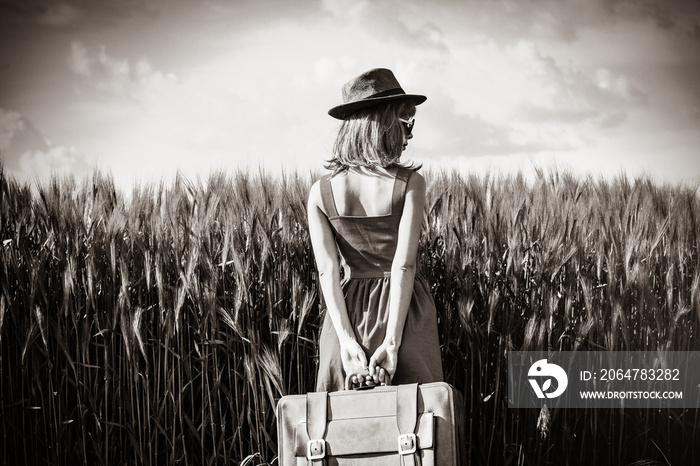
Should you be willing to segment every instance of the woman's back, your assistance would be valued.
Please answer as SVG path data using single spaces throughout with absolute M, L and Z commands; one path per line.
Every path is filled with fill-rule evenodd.
M 346 279 L 352 277 L 384 277 L 390 273 L 397 247 L 399 227 L 404 205 L 408 180 L 414 172 L 406 168 L 393 168 L 390 173 L 376 176 L 357 174 L 325 176 L 320 180 L 320 193 L 324 210 L 333 229 L 336 243 L 341 256 Z
M 358 217 L 365 216 L 379 216 L 391 214 L 392 202 L 392 196 L 397 172 L 397 168 L 392 168 L 388 170 L 374 170 L 370 171 L 346 170 L 332 177 L 331 182 L 333 197 L 338 215 Z

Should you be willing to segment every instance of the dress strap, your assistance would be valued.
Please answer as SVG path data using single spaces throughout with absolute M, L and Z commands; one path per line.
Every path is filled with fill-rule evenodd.
M 321 197 L 323 208 L 328 218 L 337 217 L 338 214 L 333 196 L 332 190 L 330 182 L 330 175 L 327 174 L 321 177 L 320 182 Z
M 404 205 L 407 182 L 411 175 L 415 171 L 404 167 L 399 167 L 396 176 L 393 188 L 392 201 L 392 214 L 402 213 Z

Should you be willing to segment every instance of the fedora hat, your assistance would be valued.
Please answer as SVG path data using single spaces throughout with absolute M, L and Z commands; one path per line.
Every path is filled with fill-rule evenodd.
M 342 88 L 343 104 L 333 107 L 327 113 L 337 119 L 345 119 L 352 113 L 358 110 L 394 100 L 404 99 L 411 100 L 416 106 L 422 103 L 428 98 L 422 95 L 406 94 L 391 71 L 383 68 L 376 68 L 366 72 L 346 83 Z

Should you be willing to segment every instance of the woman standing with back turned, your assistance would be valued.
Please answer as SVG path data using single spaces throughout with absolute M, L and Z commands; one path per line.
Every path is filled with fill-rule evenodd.
M 426 96 L 406 94 L 389 69 L 373 69 L 353 79 L 343 87 L 343 104 L 330 109 L 329 114 L 342 121 L 331 158 L 326 167 L 331 171 L 312 186 L 308 204 L 309 231 L 318 269 L 320 283 L 327 309 L 320 337 L 320 359 L 316 391 L 336 391 L 346 387 L 346 379 L 353 384 L 434 382 L 443 380 L 435 307 L 426 282 L 417 272 L 417 252 L 425 200 L 425 180 L 414 168 L 399 161 L 412 136 L 416 106 L 425 101 Z

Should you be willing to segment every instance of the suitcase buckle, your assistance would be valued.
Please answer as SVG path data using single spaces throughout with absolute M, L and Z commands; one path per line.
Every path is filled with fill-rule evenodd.
M 417 444 L 416 437 L 415 433 L 399 435 L 398 440 L 398 451 L 400 455 L 407 455 L 415 453 L 417 449 Z
M 326 443 L 324 439 L 317 439 L 308 441 L 307 446 L 307 460 L 317 460 L 325 458 L 326 448 Z

